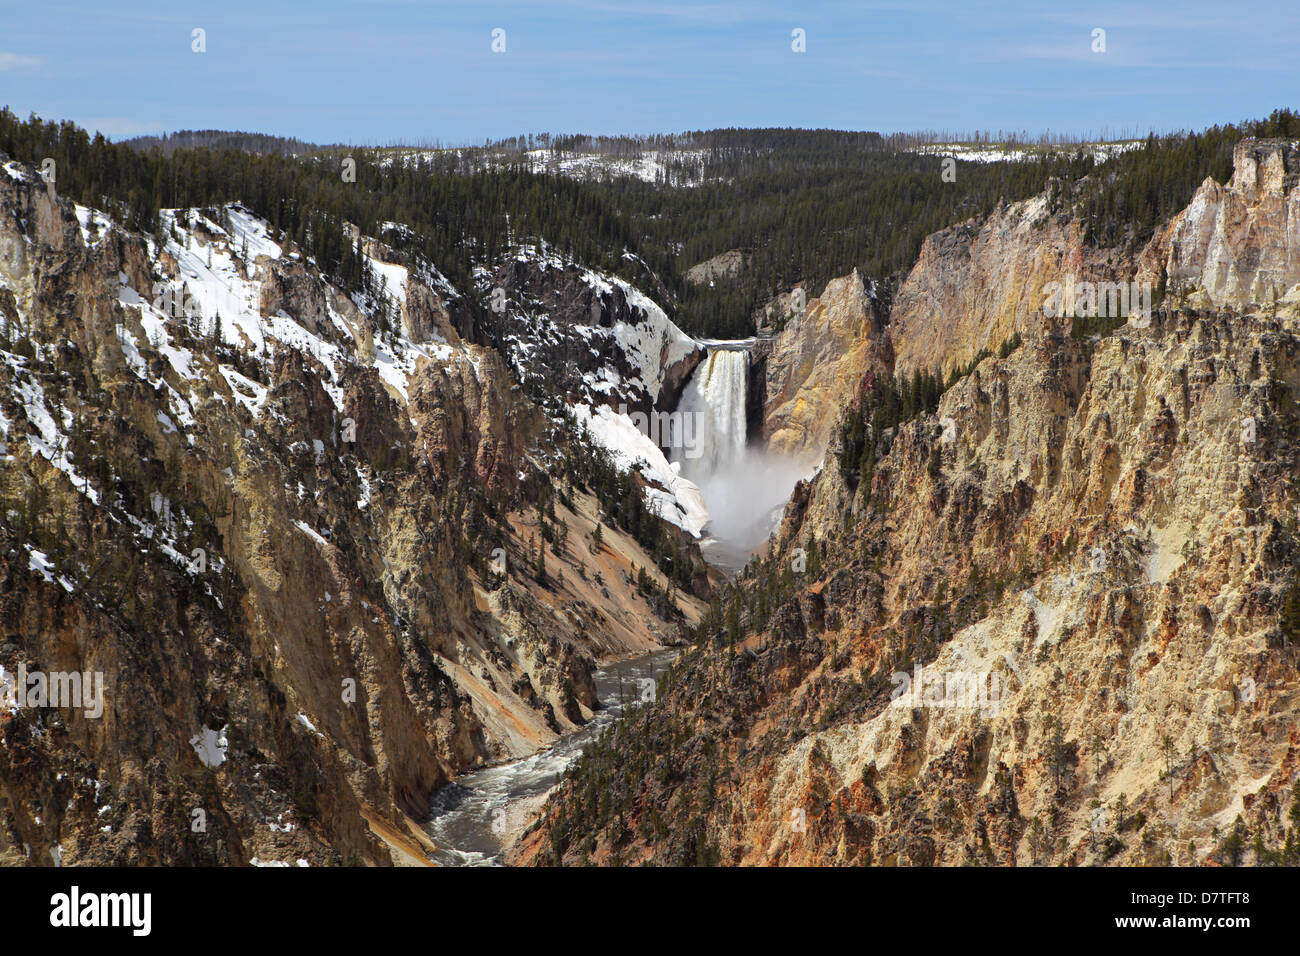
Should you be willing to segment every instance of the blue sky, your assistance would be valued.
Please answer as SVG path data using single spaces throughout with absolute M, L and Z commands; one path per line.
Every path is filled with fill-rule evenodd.
M 7 1 L 0 17 L 0 101 L 19 114 L 71 120 L 114 138 L 181 128 L 241 129 L 353 144 L 408 142 L 470 143 L 521 132 L 659 132 L 726 126 L 790 126 L 880 130 L 973 129 L 1107 133 L 1194 128 L 1261 115 L 1278 106 L 1300 107 L 1300 3 L 1282 0 L 1235 5 L 1218 2 L 881 2 L 683 2 L 628 0 L 419 2 L 415 0 L 134 2 L 129 13 L 101 0 Z M 206 30 L 206 53 L 191 52 L 194 28 Z M 494 28 L 505 29 L 506 52 L 491 52 Z M 806 53 L 792 52 L 791 32 L 805 30 Z M 1095 28 L 1105 29 L 1106 52 L 1092 52 Z

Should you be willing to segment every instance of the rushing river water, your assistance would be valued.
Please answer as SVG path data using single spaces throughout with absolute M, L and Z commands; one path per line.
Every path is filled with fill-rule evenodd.
M 620 714 L 626 705 L 653 700 L 655 680 L 678 654 L 678 650 L 665 650 L 615 663 L 594 672 L 597 695 L 604 706 L 583 729 L 556 741 L 553 745 L 528 757 L 463 775 L 432 795 L 433 815 L 423 826 L 438 848 L 432 857 L 441 866 L 500 865 L 501 842 L 518 821 L 520 803 L 538 798 L 556 784 L 569 764 L 579 755 L 585 745 Z

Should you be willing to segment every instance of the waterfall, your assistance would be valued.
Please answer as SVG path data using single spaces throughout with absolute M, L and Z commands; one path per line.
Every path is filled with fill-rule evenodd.
M 699 485 L 720 474 L 727 473 L 741 461 L 746 450 L 747 427 L 746 415 L 749 367 L 749 353 L 742 350 L 716 349 L 711 351 L 687 384 L 678 405 L 679 418 L 672 422 L 671 452 L 673 460 L 680 463 L 682 475 Z
M 709 353 L 688 382 L 669 424 L 670 457 L 680 475 L 696 485 L 709 515 L 701 548 L 709 562 L 730 571 L 739 570 L 775 529 L 796 481 L 805 476 L 795 463 L 748 446 L 747 418 L 750 353 L 739 341 L 728 347 L 709 343 Z

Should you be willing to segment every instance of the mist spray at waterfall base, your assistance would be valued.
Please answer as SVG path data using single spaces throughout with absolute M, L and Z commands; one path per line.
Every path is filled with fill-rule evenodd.
M 786 504 L 797 481 L 810 476 L 811 470 L 787 458 L 771 455 L 755 449 L 747 451 L 727 467 L 702 480 L 699 485 L 711 518 L 701 550 L 709 562 L 731 572 L 738 571 L 778 527 Z
M 709 562 L 731 572 L 739 570 L 777 527 L 786 502 L 798 480 L 808 477 L 811 471 L 806 465 L 748 446 L 746 416 L 750 353 L 740 348 L 714 348 L 689 381 L 678 405 L 685 433 L 673 446 L 673 460 L 679 464 L 681 475 L 698 486 L 711 518 L 700 547 Z

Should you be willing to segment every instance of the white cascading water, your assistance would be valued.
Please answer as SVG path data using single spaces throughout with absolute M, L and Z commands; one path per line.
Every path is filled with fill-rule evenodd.
M 681 419 L 673 423 L 670 453 L 682 476 L 697 484 L 710 516 L 702 549 L 709 562 L 733 571 L 739 569 L 774 530 L 796 481 L 805 475 L 794 463 L 749 447 L 747 440 L 747 406 L 750 358 L 748 350 L 736 348 L 713 348 L 688 382 L 677 407 Z
M 702 482 L 721 472 L 729 471 L 745 453 L 747 433 L 746 407 L 748 387 L 749 355 L 747 351 L 719 349 L 711 352 L 687 384 L 678 405 L 682 423 L 680 436 L 674 435 L 673 460 L 681 462 L 681 474 L 703 488 Z

